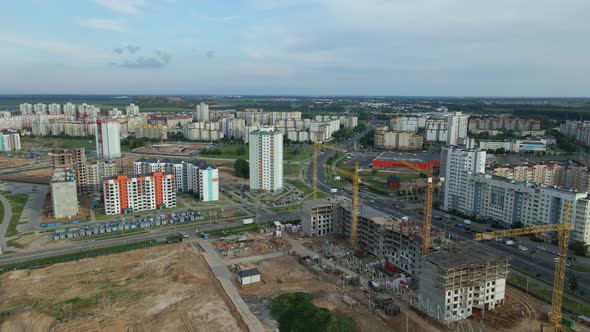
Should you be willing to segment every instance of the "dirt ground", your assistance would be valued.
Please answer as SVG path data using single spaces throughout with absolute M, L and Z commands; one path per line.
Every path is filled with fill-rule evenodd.
M 354 291 L 357 287 L 347 286 L 345 293 L 356 300 L 357 304 L 350 307 L 342 300 L 341 287 L 334 281 L 340 278 L 340 274 L 333 274 L 313 273 L 306 267 L 298 262 L 297 258 L 290 256 L 285 256 L 248 264 L 242 264 L 241 268 L 248 268 L 255 267 L 261 272 L 263 283 L 248 286 L 241 288 L 237 286 L 241 296 L 254 296 L 262 300 L 272 298 L 284 293 L 295 292 L 307 292 L 314 295 L 314 303 L 348 319 L 352 320 L 360 331 L 393 331 L 388 317 L 380 317 L 375 315 L 368 310 L 368 298 L 360 291 Z
M 213 275 L 204 259 L 192 247 L 182 244 L 156 247 L 60 264 L 34 270 L 10 272 L 1 276 L 0 297 L 0 313 L 10 312 L 9 316 L 0 315 L 1 331 L 15 332 L 26 331 L 195 331 L 203 330 L 218 331 L 238 331 L 248 329 Z

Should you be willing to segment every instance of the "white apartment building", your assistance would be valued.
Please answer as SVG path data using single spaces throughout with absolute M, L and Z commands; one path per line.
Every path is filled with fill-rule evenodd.
M 121 175 L 103 180 L 103 187 L 105 212 L 107 215 L 126 214 L 141 211 L 176 207 L 176 194 L 174 176 L 173 174 L 165 174 L 158 171 L 147 176 L 133 176 Z
M 426 123 L 426 141 L 431 142 L 446 142 L 448 134 L 447 131 L 447 121 L 442 119 L 429 119 Z
M 396 117 L 391 120 L 389 126 L 392 131 L 394 131 L 417 132 L 419 128 L 419 119 L 415 117 Z
M 457 145 L 460 143 L 459 139 L 466 139 L 468 130 L 468 121 L 469 117 L 468 115 L 464 115 L 460 112 L 455 112 L 447 117 L 447 139 L 446 141 L 447 145 Z
M 102 183 L 103 179 L 109 177 L 113 177 L 119 174 L 119 169 L 115 162 L 111 162 L 98 161 L 93 163 L 87 164 L 85 168 L 86 175 L 84 192 L 93 193 L 99 193 L 102 188 Z
M 20 135 L 17 133 L 10 133 L 4 134 L 0 133 L 0 152 L 7 152 L 12 151 L 21 150 Z
M 218 169 L 208 167 L 205 169 L 198 169 L 199 178 L 198 176 L 199 183 L 198 192 L 199 200 L 203 202 L 216 201 L 219 199 L 219 182 Z
M 200 104 L 196 106 L 196 112 L 192 113 L 193 121 L 200 122 L 208 122 L 210 121 L 209 112 L 209 105 L 204 103 L 200 103 Z
M 218 170 L 209 164 L 198 160 L 188 163 L 184 161 L 172 160 L 141 159 L 134 162 L 134 176 L 149 174 L 156 172 L 160 172 L 171 173 L 175 175 L 176 185 L 176 191 L 193 193 L 200 201 L 214 201 L 219 199 L 219 181 Z
M 109 121 L 97 120 L 96 127 L 96 150 L 98 159 L 112 159 L 121 157 L 120 140 L 120 124 L 115 121 Z
M 129 116 L 139 116 L 140 113 L 139 106 L 136 105 L 132 103 L 130 105 L 126 106 L 126 115 Z
M 272 127 L 260 127 L 259 129 L 249 133 L 250 191 L 273 192 L 280 191 L 283 187 L 283 136 L 281 132 L 276 130 Z
M 465 174 L 481 174 L 485 173 L 485 168 L 486 152 L 481 150 L 467 149 L 463 149 L 452 146 L 442 147 L 441 154 L 441 159 L 440 178 L 444 180 L 443 187 L 441 192 L 442 196 L 442 210 L 458 210 L 465 209 L 466 204 L 470 202 L 466 196 L 468 186 L 468 182 Z

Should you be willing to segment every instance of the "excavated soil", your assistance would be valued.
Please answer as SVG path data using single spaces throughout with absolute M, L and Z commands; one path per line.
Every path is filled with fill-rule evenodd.
M 202 256 L 186 243 L 156 247 L 112 255 L 59 264 L 35 270 L 14 271 L 0 276 L 0 331 L 14 332 L 27 331 L 169 331 L 234 331 L 247 330 L 246 326 L 214 276 Z

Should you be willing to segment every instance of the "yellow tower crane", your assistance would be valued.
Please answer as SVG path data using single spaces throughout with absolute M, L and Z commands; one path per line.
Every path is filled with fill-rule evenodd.
M 570 224 L 571 206 L 571 202 L 566 200 L 564 210 L 562 216 L 562 220 L 563 224 L 558 224 L 534 226 L 507 230 L 504 230 L 475 234 L 474 239 L 476 241 L 493 239 L 497 237 L 513 236 L 533 234 L 549 232 L 553 231 L 557 233 L 558 243 L 558 260 L 555 267 L 552 298 L 552 308 L 549 317 L 550 323 L 555 327 L 556 331 L 560 331 L 562 322 L 562 314 L 561 310 L 563 297 L 563 293 L 567 260 L 567 254 L 569 237 L 570 231 L 574 229 L 574 225 Z
M 419 167 L 411 162 L 401 161 L 401 163 L 410 168 L 418 172 L 427 176 L 427 183 L 425 195 L 423 216 L 422 233 L 421 237 L 422 237 L 421 253 L 424 255 L 428 253 L 430 249 L 431 239 L 431 234 L 433 199 L 433 190 L 434 186 L 433 179 L 433 167 L 429 164 L 426 169 Z
M 360 199 L 359 198 L 360 183 L 359 168 L 359 163 L 357 161 L 353 172 L 332 166 L 336 170 L 352 179 L 352 213 L 351 236 L 351 241 L 354 249 L 359 249 L 358 240 L 358 223 Z M 324 148 L 346 153 L 348 151 L 333 146 L 323 145 L 317 143 L 313 145 L 312 158 L 312 171 L 313 193 L 313 199 L 317 198 L 318 186 L 318 156 L 320 149 Z

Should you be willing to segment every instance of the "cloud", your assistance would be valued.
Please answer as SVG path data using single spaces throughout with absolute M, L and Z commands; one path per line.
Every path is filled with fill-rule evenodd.
M 79 18 L 75 20 L 81 26 L 97 29 L 104 30 L 122 32 L 127 32 L 127 28 L 125 24 L 114 20 L 106 19 L 83 19 Z
M 0 32 L 0 42 L 4 43 L 8 43 L 31 49 L 44 51 L 56 54 L 61 54 L 65 56 L 70 56 L 88 59 L 105 58 L 107 54 L 100 50 L 61 40 L 45 39 L 41 39 L 21 34 L 8 32 Z
M 126 44 L 126 45 L 119 47 L 114 48 L 113 50 L 116 54 L 121 55 L 126 52 L 127 52 L 130 54 L 134 54 L 141 49 L 140 48 L 140 47 L 136 45 L 130 44 Z
M 121 14 L 136 14 L 139 12 L 139 8 L 144 4 L 144 0 L 95 0 L 96 3 L 101 6 Z
M 160 68 L 164 67 L 170 63 L 171 59 L 171 55 L 166 52 L 162 50 L 155 50 L 155 56 L 138 56 L 135 60 L 131 61 L 127 61 L 120 63 L 111 63 L 112 66 L 125 68 L 136 69 L 153 69 Z
M 206 55 L 207 58 L 210 59 L 214 58 L 215 54 L 216 53 L 212 50 L 208 50 L 205 55 Z

